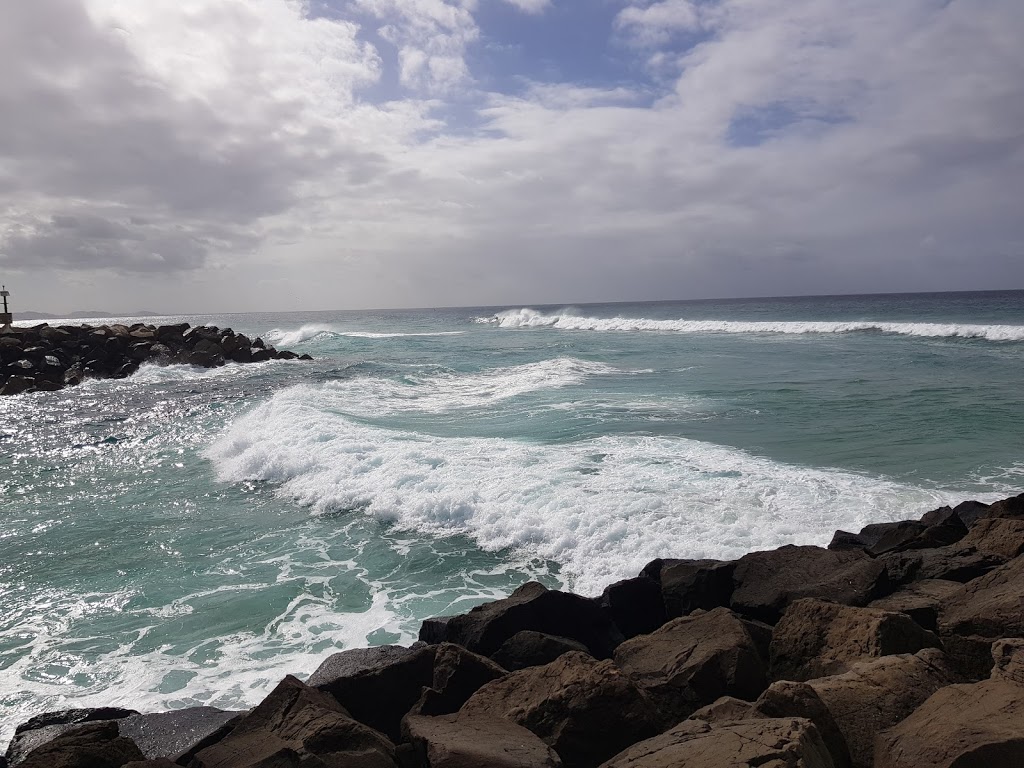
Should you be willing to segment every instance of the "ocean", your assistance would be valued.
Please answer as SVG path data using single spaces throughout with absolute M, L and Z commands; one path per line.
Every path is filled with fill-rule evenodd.
M 25 719 L 44 710 L 116 704 L 147 711 L 202 705 L 234 709 L 253 706 L 286 672 L 305 677 L 330 653 L 347 648 L 414 641 L 421 620 L 499 598 L 530 578 L 592 596 L 659 556 L 728 558 L 789 543 L 827 545 L 834 530 L 907 517 L 966 499 L 993 500 L 1024 491 L 1024 291 L 521 307 L 207 315 L 143 320 L 225 326 L 315 358 L 212 369 L 146 366 L 131 379 L 90 381 L 73 389 L 0 398 L 0 743 Z

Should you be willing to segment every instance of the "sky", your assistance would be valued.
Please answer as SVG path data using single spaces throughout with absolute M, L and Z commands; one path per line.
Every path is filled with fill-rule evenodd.
M 571 303 L 747 296 L 1024 288 L 1024 2 L 1017 0 L 175 0 L 35 0 L 0 3 L 0 278 L 11 291 L 15 310 L 148 310 L 166 313 Z

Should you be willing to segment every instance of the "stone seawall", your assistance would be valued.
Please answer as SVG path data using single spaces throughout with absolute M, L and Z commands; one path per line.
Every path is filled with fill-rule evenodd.
M 148 362 L 162 365 L 184 364 L 215 368 L 228 362 L 250 363 L 276 359 L 294 359 L 311 360 L 309 356 L 274 349 L 259 338 L 251 339 L 232 330 L 206 326 L 193 327 L 184 323 L 172 325 L 79 325 L 16 327 L 0 331 L 0 395 L 11 395 L 34 391 L 53 391 L 78 384 L 86 378 L 125 378 L 135 373 L 142 364 Z
M 467 613 L 426 620 L 416 644 L 348 650 L 332 655 L 304 682 L 289 675 L 250 712 L 228 712 L 206 707 L 150 715 L 114 708 L 45 713 L 19 726 L 5 758 L 10 768 L 300 768 L 721 768 L 761 766 L 776 768 L 1018 768 L 1024 765 L 1024 494 L 989 505 L 973 501 L 932 511 L 917 520 L 871 525 L 856 533 L 837 531 L 829 547 L 787 546 L 730 560 L 654 560 L 636 577 L 609 586 L 599 598 L 586 598 L 528 582 L 504 599 L 478 606 Z

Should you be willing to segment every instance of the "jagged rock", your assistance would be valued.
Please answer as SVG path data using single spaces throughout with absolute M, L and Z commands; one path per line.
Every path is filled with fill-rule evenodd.
M 811 680 L 807 683 L 827 706 L 846 742 L 854 768 L 871 768 L 875 735 L 903 720 L 937 690 L 960 680 L 941 651 L 926 649 L 916 653 L 885 656 L 856 664 L 847 673 Z
M 991 675 L 992 680 L 999 680 L 1024 686 L 1024 638 L 1006 638 L 995 641 L 992 645 L 992 653 L 994 664 Z
M 432 683 L 429 688 L 424 688 L 420 697 L 410 711 L 415 714 L 435 716 L 456 713 L 474 692 L 485 684 L 506 675 L 506 670 L 486 657 L 480 656 L 454 644 L 445 643 L 438 646 L 435 652 Z
M 399 646 L 379 646 L 370 648 L 348 650 L 330 656 L 310 677 L 306 684 L 333 696 L 356 720 L 380 731 L 393 740 L 399 740 L 402 719 L 418 701 L 424 687 L 432 687 L 435 646 L 412 649 Z
M 723 696 L 714 702 L 698 709 L 688 719 L 699 720 L 713 724 L 737 721 L 757 716 L 754 712 L 754 703 L 731 696 Z
M 650 703 L 631 680 L 610 661 L 598 661 L 586 654 L 571 651 L 548 665 L 517 671 L 484 686 L 472 696 L 460 711 L 460 716 L 502 717 L 513 721 L 533 732 L 554 749 L 568 768 L 592 768 L 629 745 L 657 733 L 657 717 Z
M 223 740 L 198 752 L 190 763 L 191 768 L 265 768 L 291 766 L 349 766 L 361 768 L 396 768 L 394 745 L 381 734 L 353 719 L 331 696 L 305 685 L 288 675 L 263 702 L 241 720 Z
M 905 585 L 913 581 L 936 579 L 966 583 L 987 573 L 1005 562 L 1004 558 L 970 549 L 962 549 L 955 545 L 931 550 L 919 550 L 886 554 L 879 557 L 877 561 L 884 566 L 890 582 L 895 587 Z
M 717 608 L 709 612 L 700 611 L 672 620 L 655 632 L 626 641 L 616 650 L 615 661 L 622 670 L 653 702 L 659 713 L 659 722 L 663 728 L 687 717 L 700 707 L 726 695 L 753 700 L 767 687 L 767 650 L 770 629 L 741 618 L 727 608 Z
M 819 547 L 787 545 L 775 550 L 750 553 L 737 561 L 733 577 L 735 587 L 731 599 L 731 607 L 738 612 L 769 623 L 775 623 L 790 602 L 803 597 L 819 597 L 850 605 L 862 606 L 889 591 L 888 578 L 883 564 L 860 552 L 827 550 Z
M 888 611 L 903 613 L 911 617 L 920 626 L 933 632 L 937 629 L 938 610 L 942 603 L 963 589 L 963 584 L 953 581 L 937 579 L 928 579 L 911 583 L 890 595 L 870 603 L 868 607 Z
M 578 641 L 525 629 L 517 633 L 503 643 L 491 658 L 507 670 L 513 671 L 533 666 L 539 666 L 550 663 L 566 652 L 577 651 L 590 654 L 588 648 Z
M 83 724 L 104 721 L 116 720 L 138 714 L 135 710 L 109 707 L 64 710 L 42 713 L 17 726 L 14 737 L 7 748 L 6 757 L 10 766 L 16 766 L 34 749 Z
M 729 605 L 733 590 L 733 575 L 737 562 L 726 562 L 714 560 L 680 560 L 665 562 L 659 570 L 659 577 L 667 618 L 674 618 L 686 615 L 694 610 L 701 609 L 710 610 L 717 607 Z
M 119 735 L 117 723 L 113 721 L 90 722 L 72 727 L 31 751 L 21 763 L 11 763 L 26 768 L 118 768 L 131 761 L 141 760 L 145 757 L 132 741 Z
M 997 657 L 992 678 L 978 683 L 950 685 L 938 689 L 907 717 L 879 735 L 874 747 L 874 767 L 879 768 L 1016 768 L 1024 764 L 1024 686 L 1012 675 L 1005 677 L 1007 669 L 1019 669 L 1021 639 L 1009 644 L 999 642 L 992 648 Z
M 538 582 L 530 582 L 517 589 L 510 597 L 475 607 L 469 613 L 447 618 L 442 625 L 435 623 L 425 634 L 449 642 L 454 642 L 475 652 L 490 656 L 508 639 L 521 630 L 532 630 L 570 638 L 583 643 L 596 658 L 609 658 L 623 638 L 621 633 L 606 612 L 594 601 L 569 593 L 548 589 Z M 421 629 L 420 640 L 428 640 Z
M 179 764 L 167 758 L 156 758 L 151 760 L 135 761 L 126 764 L 121 768 L 182 768 Z
M 563 764 L 557 754 L 532 732 L 508 719 L 489 717 L 451 715 L 438 717 L 415 716 L 408 718 L 405 724 L 405 733 L 416 749 L 421 765 L 431 768 L 558 768 Z
M 137 745 L 146 758 L 173 757 L 194 747 L 222 729 L 229 723 L 239 717 L 242 713 L 225 711 L 211 707 L 196 707 L 164 713 L 131 715 L 117 722 L 120 735 L 130 739 Z
M 634 745 L 603 764 L 602 768 L 716 768 L 758 766 L 773 768 L 836 768 L 817 730 L 809 720 L 798 718 L 764 719 L 715 724 L 694 720 L 684 721 L 665 733 Z
M 966 536 L 959 542 L 958 549 L 971 549 L 981 553 L 993 555 L 1010 560 L 1024 553 L 1024 519 L 995 517 L 979 519 Z
M 660 582 L 643 577 L 638 577 L 617 582 L 609 586 L 604 590 L 600 599 L 600 605 L 606 611 L 625 638 L 630 638 L 653 631 L 667 621 Z
M 980 517 L 987 519 L 993 518 L 1016 519 L 1024 519 L 1024 492 L 1022 494 L 995 502 L 987 507 L 982 513 Z
M 30 376 L 13 375 L 9 377 L 0 389 L 0 396 L 5 395 L 14 395 L 34 390 L 36 387 L 36 382 L 34 378 Z
M 920 626 L 905 614 L 874 609 L 847 606 L 811 598 L 806 598 L 792 602 L 774 629 L 770 649 L 772 678 L 799 681 L 846 672 L 852 663 L 871 657 L 902 653 L 913 653 L 926 647 L 939 647 L 938 637 Z

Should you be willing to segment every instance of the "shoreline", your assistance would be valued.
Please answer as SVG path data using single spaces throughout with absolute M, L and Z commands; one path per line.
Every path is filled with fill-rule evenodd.
M 203 707 L 146 715 L 127 710 L 73 710 L 43 715 L 20 725 L 7 754 L 9 766 L 71 765 L 87 753 L 104 765 L 187 766 L 202 768 L 267 765 L 262 759 L 321 760 L 325 765 L 440 766 L 484 765 L 643 768 L 664 765 L 747 765 L 723 760 L 742 742 L 751 761 L 786 760 L 778 765 L 835 766 L 946 765 L 979 749 L 1024 762 L 1024 527 L 1023 494 L 991 504 L 969 502 L 928 512 L 919 519 L 869 525 L 857 533 L 837 531 L 828 547 L 786 545 L 731 561 L 655 559 L 635 577 L 608 586 L 596 599 L 526 583 L 509 596 L 459 615 L 424 620 L 417 644 L 345 650 L 326 659 L 305 684 L 289 676 L 253 710 L 240 714 Z M 978 708 L 963 704 L 973 695 L 999 702 L 1001 709 L 977 723 Z

